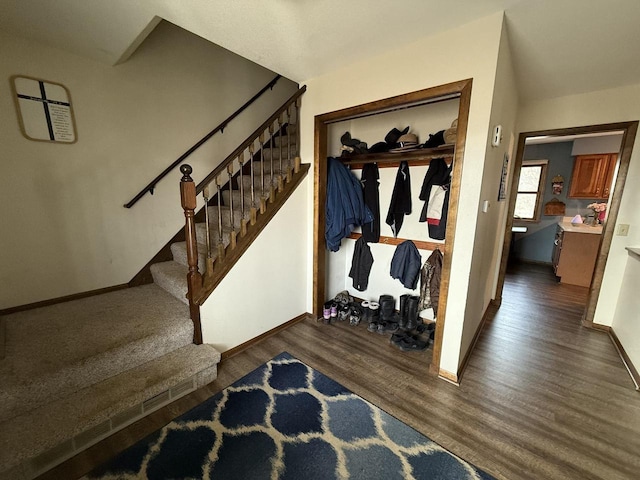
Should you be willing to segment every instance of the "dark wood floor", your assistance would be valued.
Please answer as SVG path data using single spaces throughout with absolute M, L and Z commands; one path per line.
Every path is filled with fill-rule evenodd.
M 402 353 L 389 344 L 387 337 L 367 332 L 364 326 L 353 327 L 343 324 L 327 326 L 312 319 L 305 320 L 222 362 L 217 381 L 125 429 L 44 475 L 42 479 L 76 478 L 236 380 L 282 351 L 287 351 L 418 430 L 451 451 L 501 479 L 640 479 L 640 399 L 607 334 L 581 327 L 580 321 L 586 298 L 586 289 L 558 284 L 548 267 L 527 265 L 511 269 L 506 279 L 502 307 L 493 310 L 471 357 L 460 388 L 427 374 L 431 349 L 423 353 Z

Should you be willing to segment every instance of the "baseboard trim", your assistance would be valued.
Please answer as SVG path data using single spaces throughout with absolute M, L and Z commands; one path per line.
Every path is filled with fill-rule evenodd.
M 459 380 L 457 375 L 446 370 L 442 369 L 441 368 L 438 372 L 439 378 L 443 379 L 444 380 L 457 386 L 459 386 Z
M 221 362 L 247 349 L 258 342 L 279 332 L 307 318 L 313 318 L 315 321 L 315 316 L 309 313 L 305 312 L 296 317 L 261 334 L 241 344 L 226 351 L 221 353 Z
M 609 327 L 608 333 L 622 360 L 634 383 L 637 391 L 640 391 L 640 375 L 638 371 L 633 364 L 630 358 L 626 352 L 622 344 L 616 334 L 613 328 Z
M 602 331 L 606 333 L 610 333 L 611 327 L 607 325 L 605 325 L 594 323 L 590 321 L 583 320 L 582 323 L 583 326 L 590 329 Z
M 475 347 L 486 322 L 489 316 L 489 312 L 491 303 L 489 303 L 486 308 L 483 315 L 481 320 L 475 333 L 472 341 L 465 355 L 463 360 L 458 369 L 456 377 L 456 381 L 458 385 L 462 378 L 464 372 L 468 364 L 471 354 Z
M 38 302 L 18 306 L 0 310 L 0 315 L 7 315 L 19 312 L 66 302 L 84 298 L 103 294 L 124 289 L 129 288 L 127 284 L 122 284 L 79 293 L 61 297 L 54 298 Z

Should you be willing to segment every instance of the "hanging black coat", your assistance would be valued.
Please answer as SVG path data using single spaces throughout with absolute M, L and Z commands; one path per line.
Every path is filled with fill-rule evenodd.
M 366 242 L 373 243 L 378 243 L 380 235 L 380 215 L 379 192 L 379 172 L 377 164 L 373 163 L 363 165 L 361 180 L 363 187 L 363 193 L 364 203 L 372 213 L 374 217 L 373 221 L 362 225 L 362 235 Z
M 445 238 L 451 178 L 451 167 L 447 165 L 443 158 L 434 158 L 430 163 L 429 167 L 424 179 L 419 198 L 425 202 L 420 217 L 419 221 L 428 223 L 429 238 L 441 240 Z
M 402 161 L 398 169 L 395 182 L 386 222 L 391 227 L 394 237 L 397 237 L 401 228 L 405 214 L 410 214 L 412 206 L 411 201 L 410 180 L 409 167 L 407 161 Z
M 365 291 L 368 286 L 369 275 L 374 261 L 371 251 L 362 235 L 355 243 L 354 251 L 352 260 L 352 264 L 349 275 L 353 280 L 353 287 L 360 291 Z

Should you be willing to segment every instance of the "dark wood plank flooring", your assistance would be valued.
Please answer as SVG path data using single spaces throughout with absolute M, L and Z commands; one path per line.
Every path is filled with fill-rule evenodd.
M 78 477 L 241 377 L 282 351 L 287 351 L 418 430 L 454 453 L 501 479 L 640 479 L 640 399 L 607 334 L 580 326 L 588 289 L 558 284 L 549 267 L 526 265 L 511 269 L 506 279 L 502 307 L 494 307 L 469 362 L 460 388 L 427 374 L 432 351 L 404 353 L 389 344 L 387 337 L 367 332 L 363 324 L 355 328 L 344 324 L 327 326 L 312 319 L 305 320 L 224 361 L 220 366 L 218 379 L 206 387 L 166 407 L 107 439 L 42 476 L 42 480 Z

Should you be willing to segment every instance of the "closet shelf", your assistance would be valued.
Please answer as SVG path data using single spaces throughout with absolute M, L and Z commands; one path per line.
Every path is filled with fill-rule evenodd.
M 427 250 L 432 251 L 438 249 L 444 254 L 445 242 L 440 243 L 416 240 L 411 239 L 418 249 L 423 250 Z M 380 236 L 378 243 L 390 245 L 398 245 L 409 239 L 390 237 L 384 236 Z M 363 234 L 354 232 L 350 234 L 347 238 L 356 240 L 360 238 Z
M 427 164 L 432 158 L 453 158 L 455 149 L 453 143 L 435 148 L 425 148 L 406 152 L 392 153 L 387 152 L 383 153 L 354 154 L 336 158 L 341 162 L 352 169 L 361 169 L 365 163 L 378 163 L 378 168 L 387 168 L 398 167 L 401 161 L 408 161 L 409 166 L 414 166 Z

